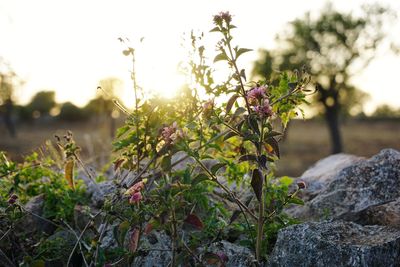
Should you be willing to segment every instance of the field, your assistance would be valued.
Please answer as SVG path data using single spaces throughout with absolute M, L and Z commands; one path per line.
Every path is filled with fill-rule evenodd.
M 3 125 L 0 125 L 0 150 L 6 151 L 13 159 L 21 159 L 22 155 L 27 155 L 44 144 L 46 140 L 55 140 L 53 135 L 63 136 L 67 130 L 71 130 L 78 144 L 82 149 L 82 158 L 88 164 L 92 164 L 98 167 L 106 164 L 109 160 L 112 139 L 108 120 L 101 122 L 77 123 L 44 122 L 18 125 L 18 138 L 9 137 Z M 330 154 L 330 146 L 327 128 L 323 121 L 313 120 L 304 121 L 298 120 L 291 122 L 288 133 L 281 147 L 281 159 L 278 164 L 278 171 L 279 175 L 299 176 L 310 166 L 320 159 Z M 342 129 L 345 153 L 368 157 L 374 155 L 384 148 L 394 148 L 400 151 L 400 121 L 363 121 L 349 120 L 342 125 Z M 117 125 L 123 123 L 119 121 Z

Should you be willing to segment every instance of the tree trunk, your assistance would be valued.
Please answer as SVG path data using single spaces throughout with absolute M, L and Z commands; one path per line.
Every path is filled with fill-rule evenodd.
M 339 109 L 337 105 L 335 105 L 331 107 L 326 107 L 325 112 L 325 117 L 328 125 L 331 141 L 331 148 L 332 154 L 341 153 L 343 148 L 342 149 L 342 145 L 341 134 L 339 124 Z
M 5 105 L 4 120 L 7 130 L 8 130 L 11 137 L 16 137 L 16 132 L 14 123 L 12 119 L 12 115 L 13 105 L 12 101 L 9 99 L 7 99 Z

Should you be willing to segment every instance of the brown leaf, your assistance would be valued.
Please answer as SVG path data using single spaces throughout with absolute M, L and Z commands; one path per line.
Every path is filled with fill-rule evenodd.
M 226 114 L 228 114 L 232 108 L 232 107 L 236 101 L 239 96 L 239 95 L 236 94 L 234 95 L 228 100 L 226 108 Z
M 134 228 L 132 231 L 130 238 L 129 249 L 130 252 L 132 253 L 136 252 L 136 251 L 138 247 L 139 237 L 139 228 Z
M 123 158 L 121 158 L 117 160 L 114 162 L 114 171 L 116 171 L 127 161 Z
M 74 179 L 73 175 L 74 167 L 74 161 L 75 160 L 71 159 L 70 160 L 69 159 L 65 165 L 65 177 L 69 184 L 72 189 L 75 190 Z
M 201 220 L 197 215 L 193 214 L 189 214 L 185 220 L 184 221 L 189 224 L 200 230 L 203 229 L 204 226 L 202 221 Z
M 251 185 L 253 189 L 258 200 L 258 201 L 262 201 L 261 200 L 263 185 L 263 179 L 261 171 L 258 169 L 254 169 L 252 175 Z

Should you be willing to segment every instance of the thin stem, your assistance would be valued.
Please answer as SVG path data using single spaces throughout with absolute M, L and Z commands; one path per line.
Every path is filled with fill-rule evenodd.
M 135 103 L 135 111 L 136 119 L 135 117 L 136 134 L 138 137 L 139 133 L 139 119 L 138 112 L 139 108 L 138 104 L 138 88 L 136 79 L 135 66 L 135 57 L 134 50 L 132 50 L 132 69 L 131 78 L 133 82 L 134 91 Z M 137 173 L 141 172 L 140 171 L 140 161 L 139 156 L 140 152 L 140 148 L 138 144 L 136 144 L 137 148 Z
M 194 157 L 194 158 L 196 161 L 200 166 L 207 174 L 211 179 L 213 181 L 217 183 L 233 200 L 240 206 L 254 219 L 258 221 L 258 217 L 252 212 L 251 212 L 249 208 L 238 199 L 229 189 L 220 182 L 218 180 L 216 176 L 211 173 L 208 169 L 198 158 Z
M 173 206 L 173 204 L 171 209 L 172 223 L 172 227 L 171 225 L 172 231 L 171 246 L 172 258 L 171 262 L 171 266 L 174 267 L 176 262 L 176 241 L 177 235 L 176 218 L 175 210 Z
M 80 245 L 80 240 L 81 240 L 85 232 L 88 228 L 92 222 L 101 212 L 102 211 L 100 211 L 91 218 L 85 226 L 78 238 L 71 252 L 70 253 L 67 263 L 67 267 L 68 265 L 69 267 L 72 256 L 75 250 L 78 245 L 79 243 Z M 73 232 L 74 234 L 76 233 L 74 232 Z M 83 254 L 82 256 L 84 257 Z
M 256 250 L 256 259 L 259 263 L 260 262 L 261 256 L 261 251 L 263 235 L 264 221 L 264 187 L 266 187 L 268 181 L 264 181 L 264 166 L 259 166 L 259 168 L 262 173 L 261 195 L 259 201 L 259 206 L 257 226 Z M 261 124 L 260 135 L 258 151 L 257 152 L 258 156 L 262 156 L 262 148 L 264 137 L 264 125 L 265 119 L 261 119 Z

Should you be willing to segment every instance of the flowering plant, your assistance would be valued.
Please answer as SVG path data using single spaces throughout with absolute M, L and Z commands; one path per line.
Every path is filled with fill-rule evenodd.
M 241 228 L 248 235 L 249 247 L 254 248 L 257 263 L 261 263 L 266 257 L 269 243 L 278 229 L 292 222 L 282 211 L 287 203 L 302 203 L 295 195 L 304 185 L 298 185 L 294 192 L 289 193 L 290 178 L 286 177 L 278 178 L 274 176 L 274 162 L 280 157 L 279 142 L 282 133 L 275 128 L 281 123 L 283 131 L 289 120 L 298 114 L 300 104 L 305 103 L 306 94 L 304 89 L 310 81 L 310 77 L 304 72 L 295 72 L 290 75 L 283 72 L 277 80 L 247 81 L 246 71 L 238 67 L 238 58 L 252 50 L 233 46 L 232 30 L 236 28 L 232 23 L 232 17 L 227 11 L 214 16 L 214 28 L 210 31 L 219 33 L 221 37 L 217 45 L 218 53 L 214 60 L 215 65 L 220 61 L 226 62 L 231 72 L 225 82 L 217 83 L 213 76 L 214 71 L 207 63 L 205 47 L 198 45 L 202 37 L 191 36 L 193 55 L 186 68 L 194 83 L 185 88 L 177 98 L 168 101 L 136 99 L 136 109 L 130 114 L 126 124 L 119 131 L 115 146 L 120 155 L 116 162 L 117 168 L 125 168 L 135 172 L 135 178 L 125 182 L 130 187 L 125 193 L 130 196 L 129 202 L 134 204 L 135 216 L 129 219 L 135 234 L 135 243 L 139 241 L 138 232 L 147 233 L 153 229 L 166 230 L 171 237 L 172 265 L 176 265 L 185 258 L 190 258 L 201 263 L 202 259 L 192 247 L 205 245 L 204 240 L 216 240 L 231 227 Z M 225 200 L 234 204 L 236 208 L 229 213 L 223 203 L 212 196 L 216 188 L 220 189 Z M 251 195 L 244 198 L 230 187 L 231 183 L 253 191 Z M 181 232 L 189 223 L 196 231 L 190 233 L 189 245 Z M 134 48 L 128 48 L 125 54 L 134 56 Z M 199 98 L 202 90 L 209 100 Z M 185 166 L 178 168 L 178 164 L 186 160 Z M 135 250 L 140 246 L 133 244 Z M 135 87 L 136 93 L 139 87 Z

